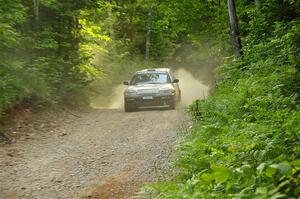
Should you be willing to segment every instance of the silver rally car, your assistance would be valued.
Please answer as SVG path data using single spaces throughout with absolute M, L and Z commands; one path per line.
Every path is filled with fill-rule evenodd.
M 181 99 L 181 92 L 178 84 L 179 80 L 174 77 L 169 68 L 158 68 L 154 69 L 146 69 L 136 72 L 133 76 L 131 82 L 124 82 L 124 85 L 129 85 L 124 92 L 124 108 L 126 112 L 133 111 L 139 108 L 144 107 L 168 107 L 171 109 L 175 109 L 176 105 Z

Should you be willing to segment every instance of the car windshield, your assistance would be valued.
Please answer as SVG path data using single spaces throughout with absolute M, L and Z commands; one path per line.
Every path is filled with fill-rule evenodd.
M 160 84 L 171 83 L 171 80 L 168 74 L 166 73 L 139 73 L 141 74 L 136 74 L 131 81 L 131 85 L 144 84 Z

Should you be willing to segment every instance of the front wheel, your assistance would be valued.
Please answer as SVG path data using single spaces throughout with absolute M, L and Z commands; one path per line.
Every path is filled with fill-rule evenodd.
M 174 110 L 176 108 L 176 104 L 175 100 L 171 102 L 170 101 L 169 108 L 169 109 Z
M 124 106 L 125 113 L 126 112 L 132 112 L 136 110 L 136 108 L 132 106 L 129 106 L 129 105 L 125 103 Z

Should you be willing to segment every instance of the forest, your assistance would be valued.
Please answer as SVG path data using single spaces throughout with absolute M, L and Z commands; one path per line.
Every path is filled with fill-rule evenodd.
M 0 1 L 0 117 L 7 115 L 9 111 L 17 106 L 43 107 L 60 105 L 77 106 L 87 106 L 92 96 L 110 89 L 112 85 L 118 84 L 121 77 L 127 76 L 138 68 L 153 67 L 178 67 L 189 64 L 194 75 L 199 74 L 201 65 L 208 63 L 217 68 L 215 74 L 215 83 L 209 98 L 195 101 L 186 109 L 193 121 L 192 133 L 187 131 L 176 152 L 174 162 L 179 174 L 169 180 L 149 185 L 144 188 L 145 193 L 154 198 L 292 198 L 297 198 L 300 194 L 300 23 L 300 0 L 183 0 L 31 0 Z M 229 3 L 235 3 L 238 32 L 232 29 L 228 11 Z

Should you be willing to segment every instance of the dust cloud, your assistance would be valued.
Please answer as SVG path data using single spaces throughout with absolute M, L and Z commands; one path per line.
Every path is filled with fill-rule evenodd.
M 124 103 L 123 102 L 123 93 L 126 87 L 127 86 L 121 85 L 116 86 L 113 90 L 113 94 L 111 102 L 108 106 L 107 108 L 112 109 L 118 109 L 123 108 Z
M 181 103 L 185 106 L 187 106 L 191 104 L 194 100 L 199 99 L 204 99 L 208 97 L 210 89 L 210 87 L 209 85 L 205 85 L 203 82 L 198 79 L 195 78 L 191 73 L 184 69 L 180 69 L 175 72 L 175 73 L 180 81 L 179 84 L 181 91 L 182 96 L 181 99 Z
M 181 68 L 175 71 L 176 78 L 180 80 L 179 84 L 181 91 L 182 94 L 181 99 L 181 103 L 183 106 L 187 106 L 191 104 L 194 100 L 199 99 L 204 99 L 208 97 L 210 89 L 210 85 L 203 82 L 208 82 L 206 81 L 201 81 L 201 79 L 198 79 L 192 75 L 192 73 L 187 70 L 183 68 Z M 127 86 L 125 86 L 121 84 L 114 87 L 111 94 L 106 96 L 100 96 L 94 99 L 92 103 L 92 107 L 94 108 L 117 109 L 122 109 L 124 105 L 123 102 L 123 93 L 126 87 Z

